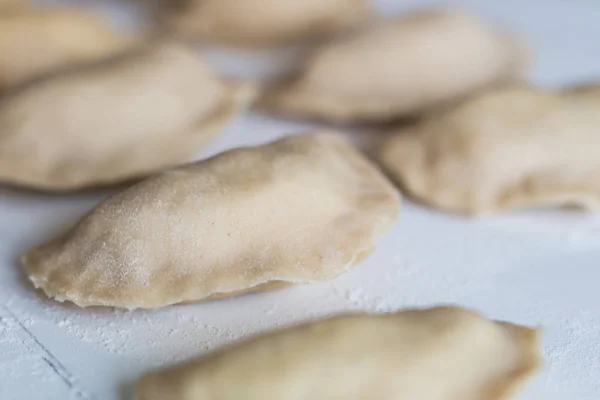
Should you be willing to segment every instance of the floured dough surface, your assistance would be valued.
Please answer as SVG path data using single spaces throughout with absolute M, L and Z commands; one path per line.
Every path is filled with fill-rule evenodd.
M 86 216 L 69 233 L 29 252 L 25 258 L 26 269 L 33 283 L 57 300 L 69 300 L 81 306 L 102 305 L 129 308 L 151 308 L 236 294 L 267 284 L 314 282 L 331 279 L 346 271 L 372 251 L 375 239 L 386 231 L 397 218 L 400 197 L 383 175 L 347 142 L 334 134 L 321 133 L 287 138 L 259 147 L 235 149 L 206 160 L 166 172 L 146 180 L 103 202 Z
M 6 97 L 0 105 L 0 181 L 47 190 L 71 190 L 85 187 L 111 184 L 144 176 L 161 169 L 189 161 L 195 154 L 248 99 L 247 89 L 230 86 L 213 74 L 192 49 L 174 43 L 160 43 L 122 57 L 72 73 L 66 73 L 42 81 Z
M 259 45 L 282 44 L 330 33 L 347 26 L 355 24 L 367 16 L 367 0 L 312 0 L 292 1 L 270 0 L 180 0 L 169 4 L 171 11 L 167 18 L 167 23 L 174 31 L 187 36 L 197 37 L 213 41 L 241 45 Z
M 365 121 L 370 122 L 387 121 L 415 113 L 466 94 L 476 89 L 520 75 L 525 64 L 525 49 L 515 39 L 494 30 L 478 19 L 459 10 L 446 8 L 418 12 L 375 23 L 370 27 L 325 45 L 310 58 L 298 76 L 267 91 L 261 105 L 265 109 L 288 115 L 343 122 Z
M 8 10 L 0 15 L 0 90 L 16 85 L 42 74 L 111 56 L 125 49 L 133 43 L 132 38 L 112 27 L 93 13 L 75 9 L 39 9 L 20 6 L 15 2 L 0 2 L 0 10 Z
M 597 209 L 600 205 L 600 131 L 600 97 L 592 87 L 559 93 L 524 85 L 509 85 L 471 98 L 432 115 L 414 126 L 402 129 L 382 145 L 380 160 L 408 193 L 431 205 L 452 211 L 468 213 L 482 213 L 511 208 L 552 205 L 575 205 Z
M 489 320 L 473 312 L 455 307 L 438 307 L 429 309 L 403 311 L 385 315 L 350 315 L 340 316 L 271 333 L 235 345 L 202 358 L 161 371 L 148 374 L 138 384 L 138 399 L 143 400 L 190 400 L 216 398 L 224 400 L 324 400 L 339 399 L 352 400 L 375 399 L 398 400 L 498 400 L 507 398 L 538 366 L 537 331 L 508 323 Z

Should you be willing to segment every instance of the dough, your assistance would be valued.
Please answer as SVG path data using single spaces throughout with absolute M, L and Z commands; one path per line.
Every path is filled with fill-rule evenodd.
M 378 170 L 347 142 L 337 135 L 321 133 L 287 138 L 262 146 L 230 150 L 212 158 L 154 176 L 101 203 L 66 234 L 29 252 L 24 259 L 31 282 L 58 301 L 69 300 L 80 306 L 102 305 L 129 308 L 151 308 L 237 294 L 283 283 L 305 283 L 332 279 L 349 269 L 373 250 L 375 239 L 388 230 L 397 217 L 400 199 L 395 189 Z
M 581 100 L 588 99 L 593 102 L 596 103 L 600 102 L 600 82 L 593 82 L 566 88 L 564 92 L 567 95 L 573 95 L 577 99 Z
M 268 90 L 260 103 L 261 108 L 277 113 L 342 123 L 359 122 L 385 122 L 410 115 L 467 94 L 472 91 L 520 75 L 525 64 L 525 50 L 515 39 L 488 27 L 476 18 L 455 9 L 438 9 L 418 12 L 376 23 L 369 28 L 325 45 L 312 56 L 297 76 Z
M 556 93 L 526 85 L 508 85 L 474 97 L 432 115 L 413 126 L 401 129 L 381 146 L 381 161 L 407 192 L 426 203 L 446 210 L 465 213 L 485 213 L 512 208 L 551 205 L 575 205 L 597 209 L 600 205 L 600 91 L 582 88 L 564 93 Z
M 26 0 L 0 0 L 0 11 L 3 12 L 10 10 L 10 11 L 27 6 L 29 2 Z
M 17 4 L 0 3 L 0 8 L 10 7 L 10 12 L 0 13 L 0 90 L 16 85 L 42 74 L 111 56 L 131 46 L 134 39 L 111 27 L 94 14 L 85 11 L 69 9 L 48 9 L 16 8 Z
M 491 321 L 473 312 L 455 307 L 439 307 L 430 309 L 402 311 L 385 315 L 344 315 L 263 335 L 221 350 L 202 358 L 144 376 L 138 386 L 138 400 L 186 400 L 209 399 L 232 400 L 331 400 L 335 399 L 354 400 L 497 400 L 506 399 L 536 368 L 539 362 L 537 332 L 532 329 L 504 322 Z
M 174 31 L 187 36 L 198 37 L 214 41 L 242 45 L 258 45 L 281 44 L 330 33 L 346 26 L 355 24 L 367 15 L 367 0 L 312 0 L 292 1 L 270 0 L 180 0 L 174 3 L 169 2 L 172 11 L 168 16 L 167 23 Z
M 0 106 L 0 181 L 45 190 L 70 190 L 93 186 L 112 184 L 144 176 L 161 169 L 188 161 L 230 118 L 240 106 L 248 102 L 250 94 L 246 88 L 226 84 L 211 72 L 192 50 L 184 46 L 171 43 L 161 43 L 123 57 L 73 73 L 61 74 L 30 86 L 4 99 Z

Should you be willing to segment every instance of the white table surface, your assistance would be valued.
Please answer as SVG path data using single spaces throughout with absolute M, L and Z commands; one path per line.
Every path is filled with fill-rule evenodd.
M 542 400 L 595 400 L 600 399 L 600 215 L 571 211 L 530 211 L 473 219 L 443 214 L 405 200 L 401 217 L 388 235 L 382 238 L 374 254 L 349 273 L 331 282 L 199 304 L 177 306 L 155 311 L 122 311 L 110 309 L 79 309 L 71 305 L 53 303 L 34 291 L 15 261 L 24 250 L 62 231 L 112 191 L 65 196 L 41 195 L 0 187 L 0 399 L 86 399 L 107 400 L 128 398 L 131 382 L 147 369 L 199 355 L 222 344 L 259 331 L 344 310 L 388 311 L 405 307 L 452 303 L 472 307 L 496 318 L 545 327 L 543 346 L 545 367 L 525 389 L 519 399 Z M 527 39 L 536 53 L 530 76 L 537 83 L 552 86 L 600 78 L 600 2 L 596 0 L 472 1 L 459 2 L 490 20 L 504 24 Z M 285 134 L 302 131 L 306 126 L 250 114 L 239 117 L 198 157 L 203 157 L 237 145 L 265 142 Z M 214 53 L 210 60 L 230 73 L 260 74 L 269 69 L 269 57 L 236 62 Z M 96 7 L 122 24 L 135 23 L 134 6 L 116 9 L 116 2 L 80 1 L 87 7 Z M 434 1 L 378 1 L 378 9 L 391 12 Z

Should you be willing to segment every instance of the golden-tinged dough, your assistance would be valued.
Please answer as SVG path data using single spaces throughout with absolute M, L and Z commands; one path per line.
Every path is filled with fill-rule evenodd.
M 0 89 L 15 85 L 41 74 L 110 56 L 128 47 L 132 42 L 132 38 L 110 26 L 93 13 L 69 9 L 36 9 L 26 8 L 14 10 L 10 7 L 11 12 L 0 14 Z
M 29 6 L 29 1 L 27 0 L 0 0 L 0 12 L 13 11 L 18 9 L 22 9 Z
M 111 184 L 144 176 L 161 169 L 189 161 L 202 146 L 216 134 L 251 94 L 247 88 L 226 84 L 211 72 L 193 50 L 178 44 L 162 43 L 122 57 L 72 73 L 62 74 L 35 84 L 4 99 L 0 106 L 0 181 L 47 190 L 72 190 L 86 187 Z
M 188 400 L 209 399 L 232 400 L 367 400 L 499 400 L 508 398 L 539 365 L 537 332 L 533 329 L 504 322 L 491 321 L 474 312 L 456 307 L 438 307 L 429 309 L 403 311 L 385 315 L 351 315 L 339 316 L 270 333 L 229 347 L 202 358 L 144 376 L 138 383 L 138 400 Z
M 21 8 L 25 6 L 27 4 L 27 0 L 0 0 L 0 12 L 11 11 L 15 9 Z
M 362 20 L 367 14 L 367 0 L 312 0 L 292 1 L 270 0 L 181 0 L 170 6 L 174 9 L 167 19 L 168 25 L 180 34 L 207 39 L 212 41 L 243 45 L 258 45 L 281 44 L 329 33 Z
M 262 108 L 283 114 L 341 122 L 377 122 L 397 119 L 465 95 L 472 91 L 519 75 L 525 64 L 525 50 L 516 40 L 487 26 L 474 17 L 453 8 L 418 12 L 378 23 L 351 36 L 326 44 L 311 57 L 298 76 L 267 91 L 261 102 Z
M 517 207 L 555 205 L 576 205 L 589 208 L 600 208 L 600 91 L 591 87 L 559 93 L 524 85 L 511 85 L 478 95 L 432 115 L 413 126 L 402 129 L 383 144 L 380 153 L 382 162 L 405 190 L 416 198 L 434 206 L 451 211 L 467 213 L 483 213 Z
M 399 195 L 385 177 L 351 145 L 337 135 L 323 133 L 285 138 L 264 146 L 234 149 L 211 158 L 154 176 L 101 203 L 66 234 L 29 252 L 24 260 L 30 279 L 49 296 L 61 301 L 68 300 L 80 306 L 102 305 L 129 308 L 154 308 L 176 303 L 198 301 L 215 297 L 224 297 L 283 283 L 301 283 L 332 279 L 349 269 L 373 250 L 375 239 L 386 231 L 396 219 L 399 206 Z

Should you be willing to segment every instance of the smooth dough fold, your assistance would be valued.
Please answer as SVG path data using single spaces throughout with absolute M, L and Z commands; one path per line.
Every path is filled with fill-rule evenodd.
M 31 85 L 4 98 L 0 104 L 0 182 L 45 190 L 62 191 L 114 184 L 146 176 L 157 171 L 189 161 L 253 96 L 253 89 L 242 84 L 231 84 L 214 75 L 193 50 L 183 45 L 167 42 L 161 42 L 111 60 L 76 71 L 57 75 Z
M 402 128 L 382 144 L 380 152 L 381 162 L 407 193 L 435 207 L 460 213 L 487 213 L 499 210 L 535 206 L 575 205 L 590 209 L 600 209 L 600 91 L 597 86 L 580 87 L 562 92 L 555 92 L 522 84 L 517 84 L 495 89 L 431 114 L 415 125 Z
M 267 90 L 259 103 L 261 108 L 271 112 L 306 118 L 332 121 L 340 123 L 363 122 L 385 122 L 421 112 L 500 81 L 513 79 L 521 74 L 527 58 L 525 49 L 516 39 L 487 26 L 475 17 L 456 9 L 443 8 L 418 12 L 374 23 L 369 27 L 325 44 L 313 54 L 296 76 Z
M 336 399 L 353 400 L 374 399 L 397 400 L 499 400 L 508 398 L 539 365 L 537 330 L 505 322 L 491 321 L 474 312 L 456 307 L 437 307 L 402 311 L 386 315 L 343 315 L 266 334 L 234 345 L 201 358 L 144 376 L 138 386 L 138 400 L 190 400 L 205 399 L 236 400 L 329 400 Z

